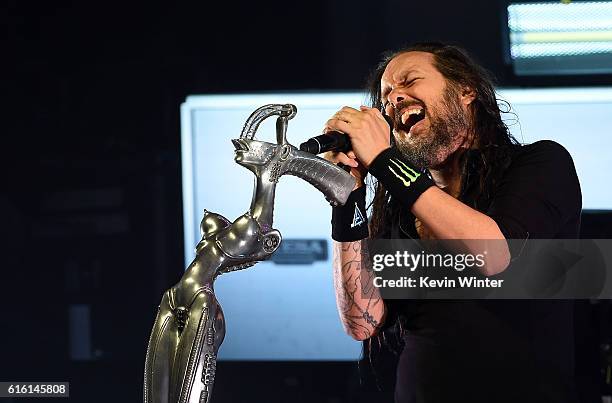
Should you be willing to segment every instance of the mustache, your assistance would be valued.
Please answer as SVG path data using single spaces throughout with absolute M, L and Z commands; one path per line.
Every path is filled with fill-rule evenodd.
M 423 108 L 426 116 L 428 115 L 428 111 L 425 105 L 422 101 L 416 100 L 405 100 L 401 101 L 394 105 L 392 105 L 394 111 L 393 115 L 394 129 L 406 131 L 410 130 L 410 125 L 404 124 L 401 119 L 400 111 L 408 107 L 415 106 L 419 106 Z
M 401 101 L 399 102 L 395 105 L 391 104 L 395 112 L 400 111 L 405 108 L 412 106 L 420 106 L 424 108 L 425 108 L 425 104 L 423 102 L 416 100 L 404 100 L 406 101 Z

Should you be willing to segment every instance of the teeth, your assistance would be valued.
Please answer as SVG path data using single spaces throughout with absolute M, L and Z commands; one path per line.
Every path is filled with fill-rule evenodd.
M 424 109 L 419 107 L 417 108 L 413 108 L 408 110 L 402 114 L 401 120 L 404 125 L 412 115 L 419 115 L 423 113 L 424 113 Z

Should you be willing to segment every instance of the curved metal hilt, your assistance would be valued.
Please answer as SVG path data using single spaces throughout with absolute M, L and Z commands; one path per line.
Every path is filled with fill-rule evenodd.
M 326 199 L 333 205 L 344 205 L 355 184 L 355 179 L 348 173 L 334 164 L 319 157 L 299 150 L 288 142 L 286 134 L 289 120 L 293 118 L 297 112 L 297 106 L 290 104 L 269 104 L 256 109 L 250 116 L 244 126 L 240 139 L 232 140 L 236 148 L 236 156 L 235 161 L 251 170 L 258 179 L 254 198 L 262 199 L 263 189 L 268 189 L 268 196 L 263 204 L 252 202 L 251 211 L 259 218 L 263 216 L 263 222 L 272 221 L 273 190 L 270 186 L 275 185 L 280 177 L 286 174 L 293 175 L 303 179 L 314 186 L 325 195 Z M 276 122 L 276 132 L 277 140 L 276 144 L 254 139 L 255 133 L 260 123 L 265 119 L 274 115 L 279 116 Z M 266 206 L 270 207 L 267 215 L 260 214 L 261 206 Z
M 287 121 L 293 118 L 297 112 L 296 106 L 291 104 L 268 104 L 256 109 L 249 117 L 245 123 L 240 136 L 241 139 L 254 139 L 257 130 L 261 122 L 271 116 L 278 115 L 279 119 L 277 122 L 277 140 L 278 144 L 286 144 L 286 131 Z

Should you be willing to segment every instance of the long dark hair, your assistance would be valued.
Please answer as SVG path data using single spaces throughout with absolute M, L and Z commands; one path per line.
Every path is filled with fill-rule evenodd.
M 434 65 L 447 81 L 451 88 L 468 87 L 474 91 L 475 98 L 471 105 L 471 133 L 475 136 L 472 140 L 477 146 L 478 152 L 473 154 L 478 158 L 474 167 L 479 179 L 479 184 L 474 195 L 472 207 L 478 210 L 480 206 L 486 206 L 503 173 L 509 164 L 512 150 L 520 144 L 510 133 L 507 126 L 502 119 L 502 113 L 509 113 L 515 116 L 507 102 L 497 98 L 494 88 L 492 76 L 483 68 L 473 61 L 464 50 L 456 46 L 435 42 L 414 44 L 394 52 L 387 52 L 380 63 L 371 74 L 368 84 L 369 97 L 371 106 L 383 110 L 380 84 L 381 78 L 389 62 L 398 55 L 412 51 L 428 52 L 434 56 Z M 386 319 L 387 325 L 383 330 L 363 344 L 364 360 L 366 356 L 378 383 L 377 371 L 375 367 L 383 368 L 386 362 L 396 360 L 403 344 L 402 339 L 407 324 L 401 313 L 401 302 Z M 400 206 L 392 200 L 383 185 L 375 181 L 368 184 L 374 191 L 374 197 L 371 204 L 370 236 L 374 238 L 391 237 L 390 228 L 399 225 Z M 467 163 L 467 151 L 461 161 Z M 387 301 L 391 307 L 396 301 Z M 468 164 L 463 164 L 464 173 Z
M 478 174 L 480 178 L 480 184 L 474 207 L 477 208 L 478 201 L 488 198 L 496 185 L 500 175 L 509 162 L 509 155 L 512 147 L 519 144 L 510 133 L 507 126 L 502 119 L 501 114 L 510 112 L 509 103 L 497 99 L 491 75 L 468 56 L 466 52 L 457 46 L 434 42 L 414 44 L 397 51 L 386 53 L 380 63 L 370 76 L 368 87 L 371 106 L 382 110 L 381 89 L 380 80 L 389 62 L 398 55 L 411 51 L 430 52 L 434 57 L 434 65 L 452 87 L 468 87 L 474 91 L 476 99 L 470 104 L 472 120 L 472 133 L 480 151 Z M 400 207 L 389 201 L 389 196 L 381 183 L 373 183 L 374 195 L 371 207 L 370 234 L 374 237 L 380 237 L 398 220 Z M 503 105 L 504 109 L 499 108 Z

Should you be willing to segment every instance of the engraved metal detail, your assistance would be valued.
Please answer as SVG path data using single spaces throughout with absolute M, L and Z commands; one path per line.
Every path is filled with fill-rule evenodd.
M 278 246 L 280 241 L 278 237 L 273 236 L 269 236 L 264 239 L 264 245 L 263 247 L 266 252 L 273 252 Z
M 206 353 L 205 356 L 204 370 L 202 376 L 202 382 L 206 385 L 211 385 L 213 384 L 216 371 L 216 358 L 214 355 Z
M 244 138 L 253 139 L 258 128 L 261 122 L 270 116 L 277 115 L 281 117 L 285 117 L 287 119 L 292 119 L 297 112 L 297 108 L 291 104 L 286 104 L 282 105 L 278 104 L 268 104 L 270 105 L 265 105 L 259 108 L 251 114 L 245 123 L 240 138 Z
M 214 291 L 210 285 L 206 284 L 204 284 L 201 288 L 201 290 L 205 292 L 210 295 L 214 296 Z
M 183 307 L 177 307 L 174 311 L 173 313 L 176 319 L 179 332 L 181 332 L 184 330 L 186 323 L 188 319 L 189 312 L 187 308 Z
M 214 326 L 210 325 L 207 331 L 206 338 L 206 344 L 209 345 L 213 345 L 214 341 L 215 331 Z
M 205 325 L 208 318 L 208 309 L 204 308 L 200 318 L 200 322 L 198 327 L 196 336 L 191 347 L 191 354 L 189 355 L 189 359 L 182 386 L 179 401 L 181 403 L 187 403 L 191 394 L 191 390 L 193 386 L 194 375 L 197 362 L 202 350 L 202 342 Z
M 281 175 L 281 166 L 282 166 L 281 162 L 276 161 L 273 165 L 271 169 L 270 178 L 269 177 L 270 182 L 272 182 L 277 183 L 279 178 Z

